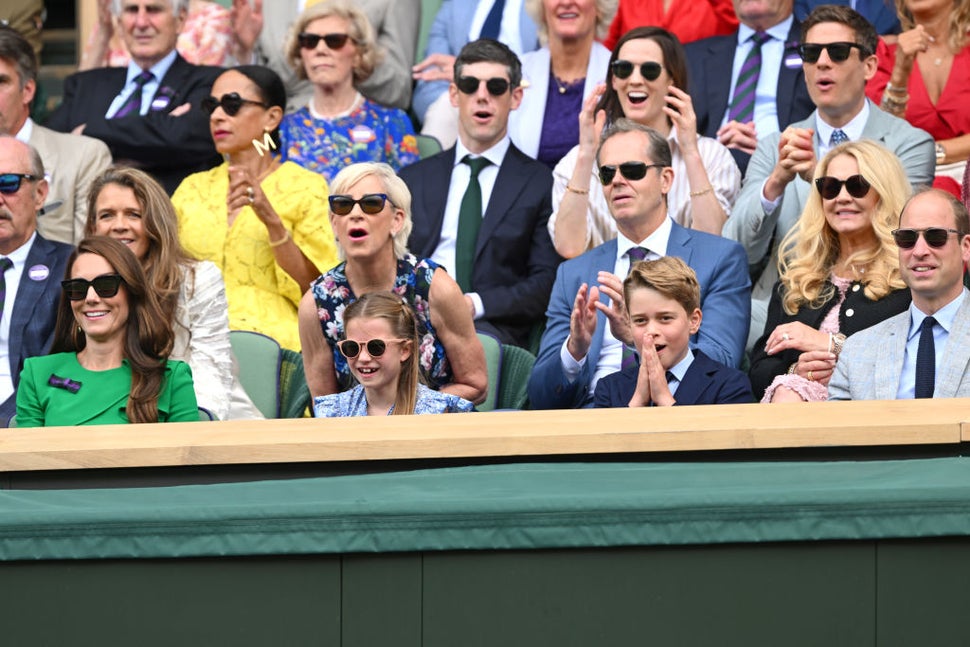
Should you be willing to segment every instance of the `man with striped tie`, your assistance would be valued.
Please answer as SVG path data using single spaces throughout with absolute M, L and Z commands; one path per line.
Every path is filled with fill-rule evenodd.
M 740 195 L 731 216 L 723 227 L 723 235 L 741 242 L 747 252 L 752 275 L 757 281 L 752 294 L 751 330 L 748 339 L 749 349 L 763 332 L 767 314 L 767 305 L 774 285 L 778 278 L 777 263 L 778 249 L 784 237 L 799 217 L 809 194 L 817 160 L 840 143 L 866 138 L 876 141 L 898 156 L 913 187 L 931 183 L 935 169 L 935 147 L 930 135 L 883 111 L 865 98 L 866 81 L 874 75 L 877 67 L 875 29 L 858 12 L 846 6 L 824 5 L 815 9 L 802 24 L 799 51 L 807 89 L 817 109 L 806 119 L 792 124 L 783 131 L 761 138 L 750 161 Z
M 215 151 L 209 131 L 209 120 L 200 107 L 201 100 L 208 96 L 213 82 L 222 70 L 218 67 L 191 65 L 178 54 L 175 47 L 187 10 L 188 0 L 114 0 L 113 7 L 120 20 L 121 35 L 132 57 L 127 68 L 99 68 L 74 74 L 65 80 L 63 104 L 52 114 L 46 125 L 54 130 L 82 134 L 99 139 L 108 145 L 116 163 L 124 162 L 150 172 L 171 194 L 186 175 L 210 168 L 222 161 Z

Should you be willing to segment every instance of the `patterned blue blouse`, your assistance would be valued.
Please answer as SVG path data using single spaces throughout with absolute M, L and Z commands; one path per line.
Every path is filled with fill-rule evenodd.
M 343 417 L 368 416 L 366 395 L 363 387 L 359 385 L 350 390 L 340 393 L 323 396 L 319 396 L 314 399 L 314 415 L 319 418 L 328 417 Z M 430 389 L 419 383 L 414 415 L 471 412 L 474 408 L 472 403 L 456 395 L 438 392 Z
M 306 107 L 284 117 L 280 125 L 282 161 L 292 161 L 312 171 L 322 174 L 329 182 L 345 166 L 359 162 L 386 162 L 396 171 L 419 159 L 416 138 L 411 122 L 404 111 L 379 105 L 365 99 L 360 106 L 348 115 L 331 119 L 318 119 L 312 116 Z
M 410 254 L 397 262 L 397 273 L 393 291 L 407 301 L 415 312 L 418 323 L 420 364 L 428 384 L 434 389 L 454 381 L 453 375 L 444 347 L 438 339 L 431 321 L 429 296 L 432 278 L 439 265 L 428 259 L 419 260 Z M 352 290 L 346 277 L 345 261 L 319 277 L 311 286 L 324 336 L 333 354 L 335 371 L 342 392 L 356 384 L 346 360 L 335 347 L 344 335 L 343 310 L 357 299 Z

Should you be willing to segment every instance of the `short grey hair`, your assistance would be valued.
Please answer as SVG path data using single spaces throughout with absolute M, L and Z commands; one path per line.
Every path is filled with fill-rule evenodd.
M 183 11 L 187 13 L 190 1 L 191 0 L 160 0 L 163 2 L 167 2 L 172 9 L 174 14 L 178 14 Z M 112 0 L 111 8 L 113 15 L 118 16 L 121 14 L 122 6 L 124 0 Z
M 596 162 L 599 167 L 600 152 L 603 146 L 609 139 L 620 134 L 631 132 L 641 132 L 648 138 L 648 147 L 646 153 L 654 164 L 658 164 L 668 167 L 672 166 L 672 157 L 669 144 L 664 136 L 654 129 L 627 118 L 621 118 L 616 121 L 606 128 L 601 137 L 596 153 Z

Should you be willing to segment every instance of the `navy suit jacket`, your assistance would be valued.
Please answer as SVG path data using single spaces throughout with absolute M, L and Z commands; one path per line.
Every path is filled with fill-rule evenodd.
M 60 282 L 65 277 L 67 261 L 74 248 L 67 244 L 45 240 L 38 234 L 28 254 L 19 285 L 10 320 L 9 355 L 10 367 L 15 393 L 0 405 L 0 426 L 5 426 L 16 411 L 16 390 L 19 384 L 20 374 L 26 358 L 48 354 L 52 341 L 61 289 Z M 30 268 L 41 269 L 47 267 L 47 275 L 37 280 L 31 277 Z
M 750 383 L 746 375 L 737 369 L 726 366 L 709 358 L 700 351 L 694 351 L 694 359 L 685 374 L 675 393 L 675 406 L 692 405 L 744 403 L 754 402 Z M 594 406 L 598 408 L 627 407 L 636 389 L 639 372 L 639 363 L 623 370 L 604 377 L 597 384 L 594 397 Z
M 738 366 L 742 360 L 750 319 L 750 282 L 745 251 L 739 244 L 721 237 L 685 228 L 673 222 L 666 254 L 681 258 L 696 272 L 701 291 L 702 326 L 691 342 L 692 348 L 701 350 L 713 359 L 730 366 Z M 569 334 L 570 315 L 580 284 L 596 285 L 598 271 L 614 271 L 618 240 L 613 239 L 559 266 L 547 309 L 547 325 L 529 383 L 529 398 L 532 407 L 538 409 L 574 408 L 592 405 L 593 394 L 590 385 L 599 360 L 605 327 L 609 325 L 604 313 L 597 312 L 597 323 L 585 364 L 576 379 L 570 384 L 562 370 L 560 351 Z M 608 304 L 608 297 L 601 292 L 600 300 Z
M 555 251 L 547 229 L 547 221 L 551 212 L 552 177 L 549 168 L 526 155 L 511 143 L 497 175 L 478 236 L 472 278 L 473 291 L 481 297 L 485 313 L 483 319 L 476 322 L 478 328 L 497 335 L 502 342 L 526 347 L 532 327 L 543 320 L 556 270 L 562 259 Z M 412 208 L 413 227 L 409 240 L 409 249 L 419 257 L 431 257 L 440 241 L 445 208 L 456 153 L 454 147 L 400 170 L 400 176 L 407 184 L 413 197 Z
M 688 59 L 690 92 L 697 119 L 697 133 L 715 138 L 731 101 L 730 92 L 734 60 L 737 50 L 737 32 L 727 35 L 710 37 L 684 45 Z M 779 130 L 784 130 L 790 123 L 807 118 L 815 108 L 807 90 L 801 65 L 791 68 L 785 65 L 783 56 L 779 71 L 776 98 Z M 743 175 L 751 156 L 737 149 L 730 149 Z M 798 43 L 800 36 L 801 24 L 794 19 L 785 43 Z
M 105 114 L 112 102 L 125 85 L 126 68 L 98 68 L 70 75 L 64 82 L 63 102 L 51 115 L 46 125 L 55 131 L 70 132 L 79 125 L 85 124 L 84 135 L 99 139 L 107 144 L 116 162 L 130 161 L 155 177 L 171 195 L 186 175 L 213 167 L 222 161 L 215 150 L 209 129 L 209 120 L 200 107 L 201 100 L 209 95 L 213 82 L 223 70 L 217 67 L 192 65 L 178 55 L 161 82 L 156 97 L 163 93 L 170 94 L 170 101 L 162 110 L 151 110 L 144 116 L 135 114 L 118 119 L 106 119 Z M 188 112 L 175 118 L 169 112 L 187 102 L 192 105 Z

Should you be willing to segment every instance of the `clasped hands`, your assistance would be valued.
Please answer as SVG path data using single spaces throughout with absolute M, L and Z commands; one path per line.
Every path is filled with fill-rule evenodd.
M 607 318 L 613 336 L 624 344 L 632 345 L 633 337 L 625 307 L 622 288 L 622 279 L 610 272 L 602 271 L 597 274 L 598 285 L 590 286 L 585 282 L 581 285 L 576 295 L 570 317 L 570 333 L 567 342 L 567 350 L 576 361 L 580 361 L 587 355 L 597 324 L 597 311 L 602 312 Z M 600 291 L 610 299 L 608 304 L 600 302 Z
M 827 386 L 835 367 L 837 357 L 830 349 L 830 336 L 801 322 L 793 322 L 777 326 L 769 336 L 766 345 L 766 353 L 770 356 L 788 350 L 797 350 L 801 352 L 796 363 L 789 371 L 811 381 L 816 381 Z

